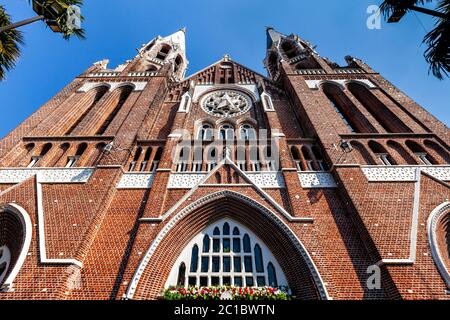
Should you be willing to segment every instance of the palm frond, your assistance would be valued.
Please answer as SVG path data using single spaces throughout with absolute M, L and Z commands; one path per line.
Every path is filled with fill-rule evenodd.
M 435 28 L 425 36 L 424 41 L 429 47 L 425 52 L 426 61 L 430 64 L 430 70 L 437 78 L 442 80 L 444 76 L 448 76 L 450 72 L 450 0 L 441 0 L 437 6 L 437 10 L 443 13 L 447 16 L 447 19 L 437 19 Z
M 0 33 L 0 80 L 4 80 L 7 71 L 9 71 L 14 68 L 20 56 L 20 45 L 24 45 L 23 35 L 21 31 L 13 29 Z M 2 5 L 0 5 L 0 26 L 5 26 L 11 24 L 11 18 Z
M 383 15 L 386 19 L 393 15 L 394 13 L 399 11 L 403 11 L 407 12 L 411 6 L 423 5 L 426 3 L 432 2 L 434 0 L 385 0 L 380 6 L 380 10 Z
M 85 39 L 85 29 L 75 29 L 69 28 L 67 22 L 68 17 L 66 13 L 69 6 L 75 5 L 81 7 L 83 4 L 83 0 L 29 0 L 29 2 L 34 4 L 38 3 L 38 8 L 43 10 L 37 14 L 42 14 L 45 18 L 46 22 L 52 22 L 56 23 L 64 39 L 70 39 L 73 35 L 80 39 Z M 51 14 L 50 7 L 55 5 L 55 4 L 64 9 L 64 13 L 56 17 Z M 80 16 L 81 21 L 84 21 L 84 17 Z

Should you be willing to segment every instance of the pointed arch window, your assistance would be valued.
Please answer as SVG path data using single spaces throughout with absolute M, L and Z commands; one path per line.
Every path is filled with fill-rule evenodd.
M 208 253 L 210 250 L 210 239 L 209 235 L 206 234 L 204 237 L 203 242 L 203 253 Z
M 373 141 L 369 141 L 368 145 L 371 150 L 376 156 L 378 159 L 380 164 L 388 166 L 395 165 L 395 160 L 394 160 L 383 146 L 377 142 Z
M 185 285 L 186 267 L 184 263 L 181 263 L 178 274 L 177 286 L 182 287 L 186 286 Z
M 264 272 L 263 259 L 261 247 L 257 244 L 256 243 L 254 250 L 255 257 L 255 261 L 256 271 L 259 272 Z
M 178 285 L 179 287 L 194 286 L 227 286 L 231 285 L 239 287 L 249 287 L 270 285 L 274 287 L 280 286 L 287 286 L 287 281 L 278 263 L 270 251 L 261 240 L 254 235 L 251 231 L 234 221 L 229 219 L 224 219 L 209 226 L 193 239 L 186 247 L 183 251 L 175 264 L 173 269 L 166 284 L 167 287 Z M 247 252 L 242 252 L 239 247 L 237 251 L 234 245 L 228 251 L 226 242 L 231 239 L 249 244 L 250 248 Z M 206 238 L 219 241 L 219 252 L 205 250 L 204 251 Z M 191 266 L 190 270 L 187 275 L 184 275 L 183 269 L 187 263 Z M 234 232 L 221 232 L 227 224 L 230 230 Z M 199 253 L 198 248 L 203 242 L 203 251 Z M 178 280 L 183 277 L 187 277 L 187 284 L 183 281 Z M 200 267 L 197 266 L 199 260 L 200 262 Z
M 427 153 L 427 152 L 423 147 L 416 142 L 415 141 L 407 140 L 406 143 L 407 147 L 414 153 L 419 160 L 421 164 L 428 165 L 433 165 L 438 163 Z
M 294 161 L 296 165 L 298 171 L 306 171 L 306 169 L 303 165 L 301 160 L 299 151 L 298 151 L 297 147 L 293 146 L 291 148 L 291 153 Z
M 191 263 L 190 270 L 192 272 L 197 272 L 198 266 L 198 259 L 199 249 L 197 245 L 194 245 L 194 247 L 192 249 Z
M 186 172 L 188 171 L 189 153 L 189 149 L 188 147 L 185 147 L 181 148 L 179 155 L 177 167 L 177 172 Z
M 67 160 L 66 168 L 69 168 L 74 167 L 79 160 L 85 152 L 88 146 L 87 143 L 83 143 L 78 146 L 75 156 L 72 156 L 68 157 L 68 162 Z
M 278 285 L 275 268 L 273 264 L 270 262 L 267 267 L 268 271 L 268 285 L 272 287 L 278 287 Z
M 28 168 L 32 168 L 36 166 L 41 160 L 51 149 L 54 146 L 50 143 L 48 143 L 43 146 L 39 155 L 40 156 L 33 156 L 28 166 Z
M 148 163 L 150 160 L 152 153 L 153 150 L 152 147 L 148 147 L 145 153 L 145 155 L 144 159 L 141 164 L 140 169 L 141 173 L 142 172 L 146 171 L 148 164 Z
M 256 140 L 256 132 L 252 125 L 246 124 L 245 124 L 241 126 L 240 135 L 242 140 L 248 141 L 252 140 Z
M 178 55 L 175 60 L 174 72 L 177 73 L 181 66 L 183 62 L 182 56 Z
M 223 227 L 223 234 L 226 235 L 230 235 L 230 225 L 227 223 L 225 223 Z
M 308 148 L 305 146 L 303 146 L 301 150 L 302 153 L 304 158 L 307 165 L 307 170 L 311 171 L 315 171 L 313 163 L 313 158 L 310 152 L 309 148 Z
M 163 150 L 163 148 L 162 147 L 158 147 L 158 148 L 152 162 L 152 165 L 150 169 L 151 172 L 156 172 L 157 169 L 162 156 Z
M 220 138 L 223 140 L 233 140 L 234 138 L 234 128 L 230 125 L 226 124 L 228 125 L 223 125 L 220 129 Z
M 217 165 L 218 161 L 217 157 L 218 153 L 215 147 L 208 149 L 207 158 L 207 171 L 210 171 L 214 169 Z
M 140 146 L 136 149 L 135 154 L 133 160 L 131 161 L 128 169 L 130 169 L 127 171 L 134 171 L 136 166 L 136 164 L 139 160 L 141 156 L 143 150 L 141 146 Z
M 201 140 L 205 141 L 209 141 L 213 138 L 214 130 L 213 132 L 213 127 L 209 124 L 203 124 L 198 133 L 198 139 Z
M 168 45 L 163 45 L 157 55 L 156 58 L 162 61 L 164 61 L 167 57 L 169 54 L 171 50 L 171 47 Z
M 245 234 L 244 238 L 243 239 L 244 252 L 247 253 L 251 252 L 250 238 L 248 234 Z

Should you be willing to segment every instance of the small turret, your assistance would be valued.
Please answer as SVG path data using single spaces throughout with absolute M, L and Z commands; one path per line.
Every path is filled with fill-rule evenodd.
M 164 37 L 159 36 L 152 40 L 148 43 L 143 45 L 139 50 L 134 62 L 129 71 L 138 72 L 158 72 L 162 70 L 167 70 L 172 80 L 177 82 L 182 80 L 184 77 L 187 69 L 188 63 L 186 55 L 185 35 L 187 29 L 183 28 L 170 36 Z
M 296 35 L 292 34 L 288 36 L 281 33 L 270 27 L 267 30 L 267 54 L 264 63 L 268 71 L 270 77 L 275 80 L 279 79 L 280 71 L 280 65 L 283 61 L 292 66 L 292 70 L 305 69 L 320 69 L 321 67 L 315 56 L 319 57 L 316 51 L 315 53 L 314 47 L 308 42 L 301 39 Z

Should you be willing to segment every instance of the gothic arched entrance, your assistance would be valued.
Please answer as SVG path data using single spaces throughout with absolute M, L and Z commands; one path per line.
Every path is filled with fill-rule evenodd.
M 285 222 L 271 210 L 256 201 L 236 192 L 225 190 L 204 197 L 186 207 L 173 216 L 163 227 L 143 258 L 134 275 L 127 292 L 127 299 L 155 299 L 170 282 L 174 269 L 179 270 L 181 265 L 188 271 L 191 265 L 184 264 L 177 265 L 182 254 L 193 240 L 200 234 L 212 226 L 224 222 L 235 223 L 235 226 L 242 226 L 244 230 L 248 230 L 258 241 L 252 244 L 262 246 L 270 253 L 268 257 L 281 281 L 285 280 L 297 298 L 302 299 L 327 299 L 328 295 L 318 271 L 311 258 L 302 244 Z M 267 272 L 265 281 L 269 281 L 269 276 Z M 258 281 L 256 274 L 254 279 Z M 213 281 L 209 278 L 209 284 Z

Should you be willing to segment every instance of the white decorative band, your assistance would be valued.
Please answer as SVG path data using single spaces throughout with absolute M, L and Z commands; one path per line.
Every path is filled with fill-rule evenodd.
M 444 202 L 432 211 L 428 219 L 428 223 L 427 227 L 429 244 L 431 249 L 433 258 L 438 268 L 441 275 L 445 282 L 448 289 L 450 289 L 450 271 L 448 270 L 444 261 L 443 255 L 439 246 L 438 240 L 438 236 L 436 232 L 439 225 L 446 215 L 450 214 L 450 202 Z M 445 248 L 442 248 L 444 252 Z
M 140 91 L 144 90 L 144 89 L 147 84 L 147 82 L 100 82 L 102 83 L 96 82 L 87 82 L 83 84 L 83 86 L 77 91 L 80 92 L 87 92 L 96 87 L 100 86 L 105 85 L 109 87 L 109 91 L 113 91 L 117 88 L 123 86 L 129 85 L 133 86 L 133 90 L 136 91 Z
M 260 188 L 284 188 L 285 186 L 284 180 L 282 174 L 279 172 L 246 172 L 246 174 L 250 180 Z M 198 185 L 207 175 L 207 173 L 175 173 L 170 175 L 168 188 L 175 189 L 189 189 L 194 187 Z
M 68 168 L 48 169 L 40 168 L 38 169 L 0 169 L 0 184 L 15 184 L 20 183 L 39 173 L 40 175 L 40 183 L 85 183 L 88 181 L 94 170 L 95 169 L 89 168 L 84 168 L 76 169 Z
M 246 174 L 254 184 L 255 184 L 261 188 L 285 188 L 285 184 L 284 182 L 283 175 L 279 172 L 246 172 Z
M 194 187 L 200 183 L 207 175 L 207 173 L 174 173 L 176 174 L 171 174 L 169 179 L 168 188 L 175 189 L 193 188 Z
M 332 174 L 326 172 L 304 173 L 300 172 L 299 177 L 301 184 L 303 188 L 335 188 L 338 186 L 337 185 L 332 175 Z
M 329 79 L 325 80 L 305 80 L 307 84 L 310 89 L 318 89 L 321 84 L 325 82 L 329 82 L 339 84 L 337 85 L 343 86 L 350 81 L 355 82 L 359 82 L 366 85 L 367 86 L 372 89 L 372 88 L 376 88 L 376 85 L 371 82 L 370 80 L 366 79 L 354 79 L 350 80 L 346 79 Z
M 128 173 L 123 175 L 120 181 L 117 186 L 117 189 L 146 189 L 151 188 L 153 181 L 154 177 L 154 173 L 147 173 L 143 174 L 139 173 Z
M 440 180 L 445 181 L 450 181 L 450 166 L 391 166 L 387 167 L 383 166 L 378 166 L 374 167 L 370 166 L 371 167 L 362 167 L 363 172 L 366 176 L 369 182 L 375 182 L 379 181 L 390 182 L 388 181 L 395 182 L 399 181 L 410 182 L 416 182 L 416 177 L 415 173 L 417 169 L 418 169 Z

